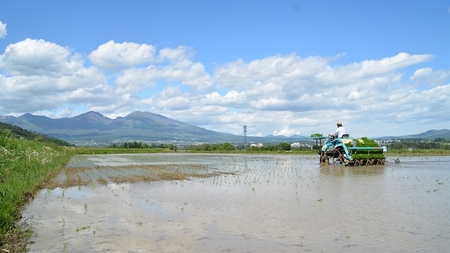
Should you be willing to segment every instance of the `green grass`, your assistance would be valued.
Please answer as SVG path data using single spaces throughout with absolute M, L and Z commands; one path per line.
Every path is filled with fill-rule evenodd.
M 0 248 L 13 252 L 19 252 L 24 250 L 30 231 L 26 229 L 21 228 L 18 222 L 21 209 L 48 180 L 59 174 L 64 167 L 64 165 L 73 154 L 73 149 L 46 142 L 39 140 L 29 140 L 12 136 L 6 131 L 0 131 L 0 196 L 1 200 L 0 211 Z

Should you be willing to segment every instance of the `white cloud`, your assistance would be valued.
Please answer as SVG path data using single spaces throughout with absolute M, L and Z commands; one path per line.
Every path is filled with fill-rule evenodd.
M 322 110 L 337 108 L 353 103 L 353 108 L 359 108 L 358 103 L 384 99 L 389 91 L 400 85 L 402 74 L 395 72 L 399 69 L 429 60 L 430 55 L 412 55 L 401 53 L 395 56 L 379 60 L 373 60 L 336 67 L 329 64 L 327 58 L 315 57 L 302 58 L 293 54 L 285 56 L 274 56 L 246 63 L 240 60 L 218 68 L 214 76 L 219 88 L 233 89 L 237 92 L 245 92 L 248 103 L 242 103 L 235 102 L 235 106 L 261 110 L 280 111 L 285 110 L 301 112 L 321 108 Z
M 328 67 L 326 59 L 319 57 L 314 57 L 302 58 L 294 54 L 284 56 L 273 56 L 256 60 L 246 63 L 241 60 L 224 65 L 217 68 L 214 74 L 215 81 L 217 82 L 218 87 L 230 89 L 240 90 L 240 87 L 254 87 L 268 83 L 276 84 L 282 82 L 288 85 L 289 89 L 297 87 L 303 88 L 312 82 L 316 77 L 316 75 Z
M 364 61 L 360 64 L 355 64 L 358 66 L 358 70 L 355 74 L 358 76 L 366 77 L 374 75 L 380 75 L 394 72 L 406 67 L 412 65 L 429 61 L 433 59 L 433 56 L 428 54 L 420 55 L 411 55 L 407 53 L 402 52 L 392 57 L 388 57 L 381 60 L 368 60 Z
M 178 62 L 182 61 L 186 59 L 190 59 L 193 57 L 193 53 L 188 47 L 182 46 L 178 47 L 174 49 L 170 48 L 165 48 L 160 50 L 159 55 L 158 57 L 160 61 L 165 62 L 165 61 L 174 62 Z
M 161 80 L 172 82 L 179 82 L 183 85 L 187 85 L 194 90 L 210 88 L 213 83 L 211 77 L 205 70 L 204 66 L 200 63 L 194 62 L 190 59 L 191 55 L 187 51 L 185 47 L 179 47 L 176 49 L 171 49 L 167 48 L 160 50 L 160 54 L 156 57 L 162 61 L 170 61 L 162 63 L 149 65 L 139 68 L 133 68 L 127 69 L 120 73 L 116 81 L 117 85 L 122 88 L 120 89 L 138 91 L 150 87 L 154 87 Z
M 238 92 L 233 90 L 228 92 L 223 96 L 222 96 L 217 92 L 213 92 L 209 94 L 208 93 L 202 101 L 202 104 L 211 105 L 221 105 L 233 107 L 244 107 L 248 105 L 249 101 L 247 101 L 246 93 L 244 92 Z
M 17 43 L 8 45 L 5 51 L 5 53 L 0 56 L 0 69 L 4 70 L 9 74 L 16 76 L 18 75 L 23 76 L 44 76 L 65 74 L 68 75 L 72 74 L 77 70 L 83 67 L 83 62 L 79 55 L 75 54 L 71 55 L 69 50 L 56 44 L 42 40 L 26 39 Z
M 154 60 L 155 47 L 151 45 L 145 44 L 130 43 L 130 42 L 117 43 L 111 40 L 106 43 L 101 45 L 89 55 L 89 59 L 96 65 L 106 69 L 113 70 L 113 69 L 126 66 L 131 67 L 143 64 L 148 63 Z
M 338 66 L 332 64 L 333 57 L 312 56 L 304 58 L 295 54 L 271 56 L 247 62 L 239 60 L 217 67 L 213 73 L 208 73 L 201 62 L 194 62 L 194 51 L 184 46 L 160 49 L 157 54 L 154 46 L 145 44 L 108 42 L 98 47 L 87 57 L 95 66 L 89 66 L 81 56 L 64 47 L 42 40 L 27 39 L 8 46 L 0 57 L 0 115 L 41 112 L 50 115 L 73 116 L 69 113 L 79 113 L 76 108 L 98 111 L 108 116 L 123 116 L 135 110 L 152 111 L 171 118 L 217 131 L 242 134 L 242 125 L 248 125 L 248 135 L 291 134 L 309 135 L 318 132 L 332 132 L 336 121 L 343 121 L 347 131 L 356 136 L 369 135 L 374 136 L 398 134 L 408 125 L 408 134 L 431 128 L 448 128 L 450 105 L 450 70 L 434 70 L 429 67 L 417 68 L 412 76 L 404 78 L 404 69 L 432 60 L 433 56 L 427 54 L 417 55 L 402 53 L 381 59 L 370 59 Z M 414 123 L 431 125 L 422 126 Z
M 178 88 L 174 87 L 167 87 L 159 94 L 158 99 L 154 101 L 154 105 L 160 108 L 164 108 L 164 110 L 183 110 L 191 108 L 192 106 L 190 103 L 189 97 L 191 97 L 190 93 L 180 91 Z
M 40 40 L 25 39 L 26 40 L 13 44 L 8 45 L 4 54 L 0 55 L 0 70 L 3 70 L 5 74 L 0 74 L 0 96 L 5 104 L 0 105 L 0 111 L 19 112 L 26 112 L 50 110 L 60 107 L 57 105 L 65 105 L 75 103 L 88 103 L 93 99 L 88 96 L 83 97 L 79 100 L 73 99 L 74 95 L 82 89 L 87 89 L 99 85 L 107 85 L 107 80 L 104 74 L 93 67 L 85 68 L 83 59 L 77 54 L 71 54 L 69 50 L 56 44 Z
M 433 71 L 431 67 L 430 69 L 428 66 L 428 68 L 424 68 L 416 70 L 413 75 L 410 79 L 417 82 L 417 83 L 424 84 L 437 85 L 441 84 L 450 78 L 450 70 L 443 70 Z
M 7 34 L 7 30 L 6 28 L 7 24 L 5 24 L 0 21 L 0 38 L 2 38 L 6 36 Z

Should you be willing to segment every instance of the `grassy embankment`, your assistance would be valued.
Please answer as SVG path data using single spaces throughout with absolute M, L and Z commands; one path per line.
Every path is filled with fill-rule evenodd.
M 27 240 L 31 234 L 31 229 L 26 227 L 19 223 L 21 209 L 47 181 L 60 173 L 64 167 L 64 165 L 74 153 L 73 148 L 64 147 L 56 144 L 47 142 L 40 140 L 29 140 L 24 138 L 20 138 L 0 129 L 0 218 L 0 252 L 21 252 L 25 250 Z

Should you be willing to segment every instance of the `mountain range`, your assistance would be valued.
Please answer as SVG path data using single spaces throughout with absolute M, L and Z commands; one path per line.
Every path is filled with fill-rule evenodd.
M 97 112 L 92 111 L 72 117 L 54 119 L 44 116 L 39 116 L 27 113 L 18 117 L 10 116 L 0 116 L 0 122 L 16 125 L 25 129 L 60 139 L 79 146 L 101 146 L 128 141 L 140 141 L 154 143 L 158 142 L 165 143 L 171 143 L 179 145 L 189 145 L 203 143 L 222 143 L 229 142 L 235 144 L 243 144 L 243 136 L 224 133 L 214 131 L 188 124 L 153 113 L 136 111 L 124 117 L 118 117 L 114 119 L 109 118 Z M 266 143 L 275 142 L 283 142 L 312 141 L 310 137 L 302 136 L 271 136 L 261 137 L 247 136 L 247 143 L 258 142 L 262 142 Z M 379 138 L 382 139 L 415 138 L 450 138 L 450 129 L 444 129 L 442 130 L 432 130 L 416 135 L 396 137 L 391 136 Z
M 450 129 L 442 129 L 440 130 L 429 130 L 425 132 L 418 134 L 407 135 L 401 136 L 388 136 L 377 138 L 378 139 L 432 139 L 441 138 L 450 139 Z
M 163 116 L 158 114 L 147 112 L 134 112 L 124 117 L 119 117 L 111 119 L 97 112 L 91 111 L 77 116 L 55 119 L 49 118 L 45 116 L 38 116 L 28 113 L 18 117 L 10 116 L 1 116 L 0 121 L 19 126 L 25 129 L 41 133 L 73 143 L 77 145 L 102 145 L 109 144 L 113 142 L 138 141 L 153 142 L 180 142 L 184 143 L 217 142 L 236 141 L 243 138 L 235 135 L 217 132 L 180 122 Z

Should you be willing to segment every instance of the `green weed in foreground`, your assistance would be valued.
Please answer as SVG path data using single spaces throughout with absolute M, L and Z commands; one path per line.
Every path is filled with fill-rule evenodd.
M 73 154 L 72 149 L 43 142 L 20 139 L 10 136 L 4 131 L 0 131 L 0 197 L 1 201 L 0 210 L 0 249 L 12 252 L 19 252 L 24 250 L 30 231 L 24 230 L 17 222 L 20 215 L 20 208 L 50 179 L 60 173 L 64 165 Z

